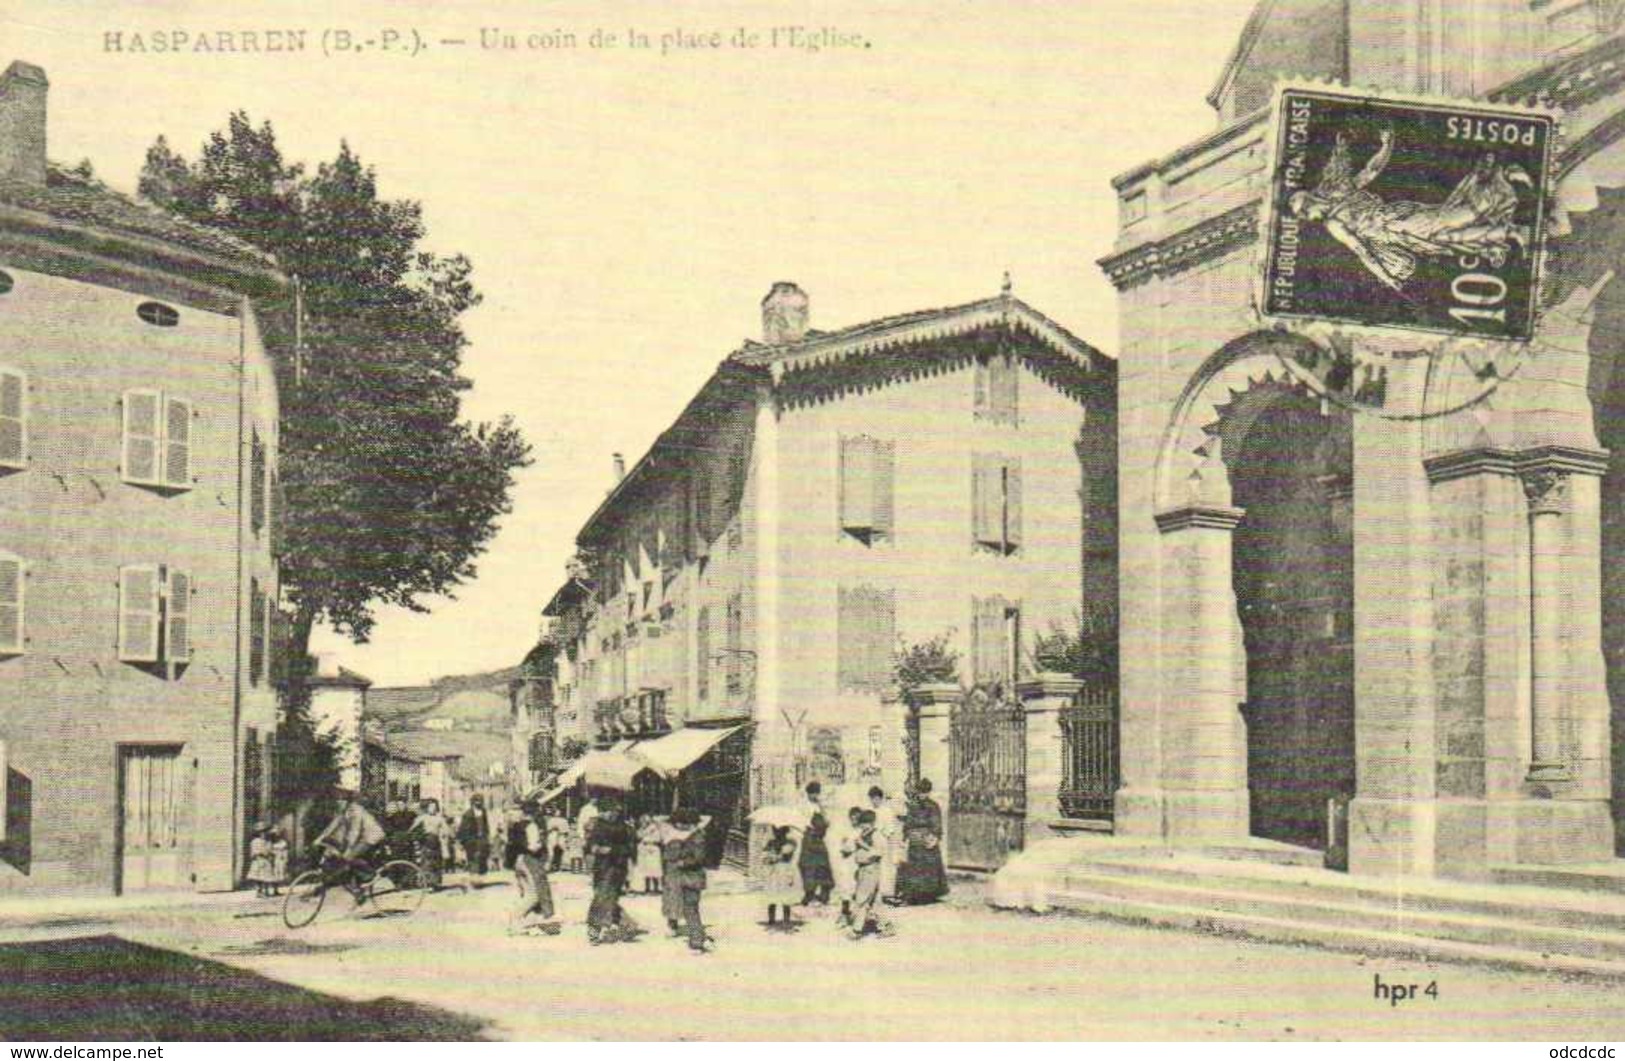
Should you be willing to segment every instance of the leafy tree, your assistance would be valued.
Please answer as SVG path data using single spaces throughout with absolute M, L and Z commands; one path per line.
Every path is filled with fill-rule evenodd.
M 285 722 L 279 740 L 278 803 L 309 808 L 337 783 L 341 746 L 313 726 L 309 713 L 309 638 L 318 621 L 365 643 L 380 604 L 426 612 L 421 597 L 447 594 L 475 574 L 475 563 L 509 510 L 514 471 L 530 463 L 529 448 L 509 417 L 492 424 L 470 424 L 459 417 L 460 394 L 470 386 L 458 369 L 466 340 L 458 318 L 480 301 L 465 256 L 438 256 L 420 248 L 425 231 L 418 203 L 380 199 L 375 174 L 346 145 L 312 172 L 283 158 L 270 122 L 256 126 L 240 111 L 188 161 L 160 137 L 148 151 L 139 186 L 143 196 L 176 214 L 229 233 L 274 255 L 284 272 L 297 278 L 304 301 L 302 364 L 281 355 L 276 364 L 281 402 L 279 561 L 286 614 L 278 623 Z M 261 324 L 280 351 L 292 347 L 293 306 L 270 307 Z
M 279 459 L 286 532 L 279 559 L 289 622 L 287 651 L 295 659 L 305 658 L 313 626 L 322 621 L 359 642 L 368 640 L 379 604 L 426 612 L 421 597 L 448 594 L 475 574 L 475 563 L 510 508 L 514 471 L 530 463 L 530 450 L 511 419 L 473 425 L 459 418 L 459 395 L 470 386 L 458 369 L 466 341 L 459 316 L 480 301 L 464 255 L 439 256 L 420 248 L 425 231 L 419 203 L 379 198 L 375 173 L 344 143 L 335 158 L 311 172 L 283 158 L 270 122 L 256 126 L 240 111 L 188 161 L 160 137 L 149 150 L 139 184 L 142 195 L 183 217 L 221 229 L 275 255 L 283 270 L 300 281 L 305 310 L 302 372 L 282 357 L 278 365 L 282 412 Z M 289 668 L 290 701 L 303 699 L 301 668 Z M 269 319 L 265 330 L 286 335 L 291 319 Z
M 954 630 L 950 629 L 938 635 L 921 642 L 911 644 L 899 638 L 898 647 L 893 656 L 893 673 L 895 685 L 901 693 L 906 693 L 923 685 L 933 683 L 959 684 L 959 654 L 948 646 Z

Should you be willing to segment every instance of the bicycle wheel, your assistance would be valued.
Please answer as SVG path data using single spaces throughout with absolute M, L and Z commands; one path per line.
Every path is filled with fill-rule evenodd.
M 298 929 L 310 924 L 319 914 L 324 903 L 327 889 L 321 871 L 309 870 L 295 878 L 288 887 L 282 907 L 283 920 L 290 929 Z
M 416 863 L 405 860 L 394 860 L 381 867 L 369 885 L 369 898 L 373 916 L 408 916 L 416 911 L 421 904 L 427 890 L 422 871 Z

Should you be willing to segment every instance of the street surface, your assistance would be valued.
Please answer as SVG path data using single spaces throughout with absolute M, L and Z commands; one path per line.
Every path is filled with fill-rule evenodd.
M 1625 984 L 1443 963 L 1409 962 L 1062 916 L 1041 917 L 992 911 L 980 904 L 980 885 L 958 882 L 950 903 L 894 912 L 896 936 L 852 942 L 837 933 L 828 917 L 816 917 L 789 935 L 764 928 L 765 907 L 735 879 L 724 883 L 704 904 L 718 950 L 698 957 L 665 933 L 655 898 L 631 897 L 626 906 L 652 932 L 635 942 L 591 947 L 582 924 L 588 889 L 579 875 L 553 878 L 565 925 L 559 937 L 508 937 L 505 919 L 515 893 L 503 873 L 482 889 L 434 894 L 413 918 L 362 919 L 338 896 L 309 929 L 288 931 L 273 903 L 247 894 L 207 897 L 168 908 L 49 917 L 23 924 L 0 903 L 0 1038 L 34 1040 L 253 1038 L 714 1040 L 1171 1039 L 1438 1039 L 1599 1041 L 1625 1038 Z M 1416 997 L 1398 1004 L 1373 996 L 1377 976 L 1386 984 L 1417 984 Z

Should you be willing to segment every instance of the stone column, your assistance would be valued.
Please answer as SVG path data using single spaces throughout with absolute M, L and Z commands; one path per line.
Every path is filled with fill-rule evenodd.
M 1063 820 L 1059 797 L 1063 773 L 1064 744 L 1059 713 L 1071 704 L 1083 684 L 1081 680 L 1066 674 L 1045 672 L 1017 684 L 1017 693 L 1022 702 L 1025 716 L 1026 778 L 1025 836 L 1029 843 L 1039 839 L 1049 828 Z
M 1561 745 L 1563 650 L 1561 639 L 1563 520 L 1567 507 L 1569 472 L 1544 466 L 1525 470 L 1523 480 L 1528 506 L 1530 544 L 1531 642 L 1532 669 L 1531 722 L 1532 749 L 1527 780 L 1532 787 L 1570 780 Z
M 1247 744 L 1240 706 L 1245 697 L 1245 658 L 1232 581 L 1232 533 L 1244 515 L 1243 510 L 1221 506 L 1188 506 L 1157 515 L 1163 570 L 1161 669 L 1163 677 L 1161 725 L 1161 835 L 1172 841 L 1238 840 L 1248 836 Z M 1132 806 L 1136 793 L 1129 790 L 1126 802 Z
M 918 740 L 917 756 L 920 776 L 931 781 L 937 801 L 947 810 L 950 796 L 950 711 L 963 695 L 962 689 L 951 683 L 928 683 L 908 692 L 905 699 L 914 715 Z

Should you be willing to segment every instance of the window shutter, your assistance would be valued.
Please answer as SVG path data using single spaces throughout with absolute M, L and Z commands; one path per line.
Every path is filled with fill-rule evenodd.
M 977 358 L 974 363 L 974 418 L 980 419 L 988 416 L 991 411 L 991 369 L 992 359 Z
M 0 554 L 0 655 L 19 655 L 24 649 L 24 566 L 21 558 L 8 554 Z M 0 773 L 0 785 L 3 785 L 3 773 Z
M 155 663 L 158 659 L 160 612 L 160 571 L 155 565 L 133 565 L 119 568 L 119 610 L 118 653 L 121 661 Z
M 261 682 L 265 672 L 266 618 L 266 596 L 257 578 L 251 578 L 249 610 L 249 685 L 257 687 Z
M 709 698 L 710 663 L 710 624 L 709 609 L 708 606 L 699 608 L 696 623 L 697 687 L 697 698 L 702 701 Z
M 183 399 L 170 398 L 166 401 L 164 479 L 167 485 L 177 487 L 188 487 L 191 482 L 191 404 Z
M 985 455 L 978 454 L 973 457 L 972 507 L 973 513 L 973 539 L 976 543 L 1002 547 L 1003 541 L 1002 514 L 1001 510 L 1002 492 L 998 478 L 1001 465 Z
M 837 642 L 837 679 L 839 688 L 881 692 L 889 688 L 892 672 L 892 649 L 895 639 L 895 594 L 893 590 L 881 590 L 871 586 L 838 587 Z
M 726 666 L 727 691 L 731 694 L 741 693 L 743 689 L 742 669 L 743 665 L 743 611 L 742 596 L 736 593 L 729 598 L 727 604 L 727 625 L 726 632 L 728 655 Z
M 27 456 L 26 417 L 26 377 L 20 372 L 0 367 L 0 466 L 21 467 L 26 464 Z
M 172 570 L 168 574 L 165 656 L 168 661 L 181 664 L 190 660 L 192 652 L 192 644 L 190 638 L 190 610 L 192 587 L 190 576 L 184 572 Z
M 123 477 L 128 481 L 140 483 L 154 483 L 160 480 L 160 435 L 159 410 L 160 398 L 157 392 L 148 390 L 133 390 L 125 393 L 123 399 Z
M 1012 551 L 1021 544 L 1022 536 L 1022 466 L 1019 458 L 1012 458 L 1004 464 L 1004 542 L 1007 549 Z
M 875 509 L 876 487 L 874 480 L 875 442 L 866 435 L 840 439 L 840 501 L 842 528 L 850 531 L 867 532 L 875 529 Z
M 872 471 L 874 528 L 876 533 L 889 539 L 893 536 L 894 522 L 895 456 L 895 442 L 875 442 Z
M 253 434 L 251 443 L 250 494 L 250 514 L 252 531 L 257 535 L 265 528 L 267 513 L 267 481 L 266 450 L 256 430 Z
M 1015 425 L 1018 421 L 1019 360 L 1010 356 L 1002 356 L 994 360 L 993 391 L 992 395 L 995 419 L 1001 422 Z
M 1006 603 L 1002 597 L 994 596 L 985 598 L 972 598 L 972 654 L 975 682 L 984 684 L 1001 682 L 1006 679 L 1010 654 L 1006 633 Z

